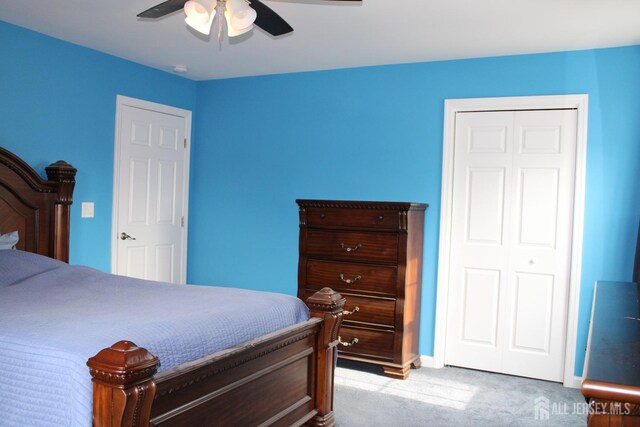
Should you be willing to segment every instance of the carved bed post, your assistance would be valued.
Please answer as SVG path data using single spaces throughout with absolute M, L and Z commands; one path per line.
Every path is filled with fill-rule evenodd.
M 58 184 L 55 196 L 54 223 L 52 230 L 53 257 L 64 262 L 68 262 L 69 258 L 69 241 L 70 219 L 70 207 L 73 201 L 72 197 L 77 169 L 68 163 L 60 160 L 44 168 L 47 174 L 48 180 Z
M 324 319 L 322 329 L 318 335 L 317 348 L 318 352 L 315 383 L 316 407 L 319 413 L 304 425 L 316 427 L 331 427 L 335 425 L 333 409 L 333 389 L 335 365 L 337 358 L 338 333 L 342 322 L 345 299 L 338 293 L 329 288 L 324 288 L 307 299 L 306 303 L 309 307 L 311 316 Z
M 153 378 L 159 364 L 159 359 L 146 350 L 128 341 L 120 341 L 110 347 L 102 350 L 95 356 L 89 359 L 87 363 L 90 369 L 93 385 L 93 425 L 97 427 L 112 427 L 116 426 L 129 427 L 145 427 L 149 425 L 150 413 L 156 388 Z

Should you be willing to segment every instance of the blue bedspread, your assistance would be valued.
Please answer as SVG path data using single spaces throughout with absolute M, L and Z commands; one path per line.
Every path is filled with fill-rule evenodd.
M 92 389 L 86 361 L 100 350 L 122 339 L 126 339 L 146 348 L 161 359 L 161 371 L 308 319 L 308 308 L 297 298 L 279 294 L 218 287 L 173 285 L 114 276 L 86 267 L 71 266 L 45 257 L 14 250 L 2 250 L 0 256 L 0 426 L 91 426 Z

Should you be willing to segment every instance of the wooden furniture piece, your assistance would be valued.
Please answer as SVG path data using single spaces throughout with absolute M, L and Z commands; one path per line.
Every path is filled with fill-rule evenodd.
M 581 390 L 590 405 L 588 420 L 588 427 L 640 426 L 640 285 L 633 283 L 599 281 L 596 284 L 585 367 L 585 375 Z
M 387 375 L 395 378 L 406 379 L 411 365 L 420 368 L 418 345 L 419 334 L 424 218 L 426 204 L 407 203 L 312 200 L 298 200 L 300 224 L 298 286 L 298 297 L 304 299 L 326 285 L 347 296 L 346 315 L 340 334 L 339 357 L 381 365 Z
M 44 181 L 27 163 L 0 146 L 0 234 L 16 230 L 19 232 L 20 240 L 16 248 L 48 256 L 68 263 L 70 209 L 75 181 L 76 168 L 63 161 L 58 161 L 45 168 L 49 181 Z
M 636 246 L 636 250 L 634 263 L 634 267 L 632 279 L 633 282 L 640 283 L 640 225 L 639 225 L 637 241 Z
M 333 384 L 338 332 L 343 317 L 344 297 L 325 287 L 306 299 L 312 319 L 266 335 L 241 345 L 156 373 L 159 360 L 145 349 L 123 340 L 99 352 L 87 362 L 93 382 L 93 426 L 185 426 L 208 425 L 233 426 L 288 426 L 292 425 L 331 426 L 335 424 L 333 409 Z M 64 162 L 57 162 L 46 168 L 50 180 L 44 180 L 23 161 L 5 149 L 0 148 L 0 232 L 19 230 L 21 238 L 18 248 L 66 261 L 68 257 L 69 229 L 69 208 L 72 202 L 75 168 Z

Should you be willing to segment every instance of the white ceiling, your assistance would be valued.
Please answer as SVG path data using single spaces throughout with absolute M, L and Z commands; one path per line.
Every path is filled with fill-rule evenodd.
M 364 66 L 582 49 L 640 44 L 640 0 L 364 0 L 360 3 L 316 0 L 264 0 L 265 4 L 281 15 L 296 30 L 291 34 L 275 38 L 256 28 L 247 34 L 221 43 L 213 36 L 208 39 L 188 29 L 181 11 L 156 21 L 137 19 L 136 14 L 160 2 L 159 0 L 0 0 L 0 19 L 58 38 L 166 71 L 172 71 L 172 65 L 181 64 L 188 66 L 187 77 L 198 80 Z

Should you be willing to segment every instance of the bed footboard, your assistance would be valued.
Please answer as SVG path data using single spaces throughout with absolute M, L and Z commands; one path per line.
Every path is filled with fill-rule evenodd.
M 333 384 L 337 339 L 345 300 L 337 293 L 325 287 L 306 300 L 312 314 L 310 320 L 255 339 L 240 346 L 219 352 L 156 374 L 159 360 L 145 349 L 127 341 L 121 341 L 101 351 L 87 362 L 93 379 L 93 426 L 191 426 L 195 425 L 238 426 L 288 426 L 292 425 L 331 426 L 335 424 L 333 412 Z

